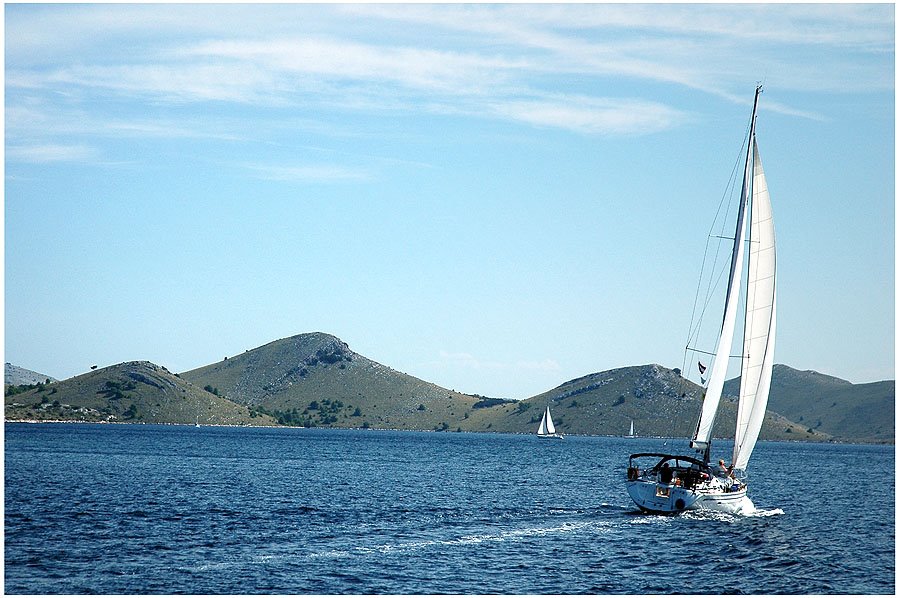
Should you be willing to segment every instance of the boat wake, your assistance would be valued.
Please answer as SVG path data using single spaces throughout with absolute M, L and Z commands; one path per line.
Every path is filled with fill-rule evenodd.
M 447 546 L 456 546 L 486 543 L 495 543 L 513 541 L 520 541 L 531 537 L 573 533 L 584 531 L 593 532 L 604 530 L 611 525 L 594 522 L 584 522 L 572 523 L 569 522 L 554 526 L 516 529 L 492 533 L 466 535 L 454 538 L 379 544 L 370 546 L 359 546 L 347 549 L 328 550 L 307 555 L 310 559 L 323 558 L 344 558 L 357 555 L 413 552 L 434 547 Z
M 755 509 L 749 512 L 743 513 L 741 514 L 747 517 L 766 517 L 780 515 L 784 515 L 784 511 L 780 508 L 772 508 L 770 509 Z
M 765 517 L 784 514 L 783 510 L 779 508 L 757 508 L 753 503 L 749 497 L 745 497 L 737 514 L 737 515 L 747 517 Z
M 780 515 L 784 514 L 783 510 L 779 508 L 757 508 L 749 497 L 745 497 L 737 511 L 731 512 L 718 511 L 710 509 L 703 509 L 691 510 L 681 513 L 682 517 L 693 519 L 712 519 L 724 521 L 734 520 L 738 518 L 765 517 Z

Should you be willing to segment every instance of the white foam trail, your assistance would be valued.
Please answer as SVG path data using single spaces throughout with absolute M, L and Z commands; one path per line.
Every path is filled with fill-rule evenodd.
M 486 542 L 495 542 L 516 541 L 527 537 L 576 532 L 588 528 L 595 530 L 609 528 L 610 524 L 594 522 L 581 522 L 579 523 L 564 523 L 558 526 L 520 529 L 504 531 L 499 533 L 470 535 L 444 540 L 429 540 L 370 546 L 359 546 L 346 550 L 336 550 L 319 552 L 310 554 L 308 558 L 344 558 L 352 554 L 363 555 L 375 552 L 384 553 L 403 552 L 419 550 L 429 547 L 441 545 L 446 546 L 476 544 Z
M 756 511 L 756 508 L 752 501 L 749 497 L 745 496 L 742 501 L 738 509 L 736 514 L 743 515 L 748 515 Z
M 765 517 L 779 515 L 784 515 L 784 511 L 779 508 L 774 508 L 772 509 L 754 509 L 752 512 L 742 513 L 744 516 L 751 517 Z
M 743 502 L 737 514 L 747 517 L 765 517 L 777 515 L 783 515 L 784 511 L 780 508 L 764 509 L 757 508 L 749 498 L 750 497 L 745 497 Z
M 779 508 L 760 509 L 755 506 L 750 498 L 745 496 L 738 508 L 734 511 L 720 511 L 709 509 L 701 509 L 685 511 L 681 515 L 682 517 L 704 519 L 712 519 L 724 521 L 733 520 L 737 517 L 764 517 L 784 514 L 783 510 Z

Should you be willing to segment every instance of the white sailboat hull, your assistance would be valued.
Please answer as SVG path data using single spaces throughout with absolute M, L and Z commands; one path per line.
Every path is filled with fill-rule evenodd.
M 734 491 L 725 492 L 718 490 L 697 488 L 693 489 L 687 489 L 679 486 L 662 484 L 649 481 L 638 480 L 627 482 L 626 487 L 631 498 L 642 511 L 659 514 L 675 514 L 689 510 L 705 509 L 735 514 L 740 513 L 744 508 L 747 502 L 747 495 L 746 486 Z

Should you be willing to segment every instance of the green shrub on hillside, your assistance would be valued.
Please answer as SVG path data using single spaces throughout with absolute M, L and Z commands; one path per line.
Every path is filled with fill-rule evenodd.
M 117 400 L 131 397 L 124 391 L 130 391 L 136 389 L 136 386 L 134 382 L 129 380 L 123 383 L 110 380 L 107 380 L 102 388 L 97 393 L 110 400 Z

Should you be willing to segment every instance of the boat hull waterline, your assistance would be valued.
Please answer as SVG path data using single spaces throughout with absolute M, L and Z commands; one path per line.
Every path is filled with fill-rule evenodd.
M 688 456 L 659 453 L 637 453 L 630 456 L 626 486 L 629 496 L 643 512 L 658 514 L 674 514 L 689 510 L 706 509 L 734 514 L 745 514 L 754 511 L 754 505 L 747 496 L 747 485 L 733 477 L 728 470 L 714 469 L 700 459 Z
M 751 512 L 755 508 L 747 495 L 746 485 L 739 490 L 726 492 L 689 489 L 669 484 L 659 484 L 654 481 L 628 481 L 625 486 L 631 498 L 643 512 L 654 514 L 675 514 L 690 510 L 704 509 L 736 514 Z

